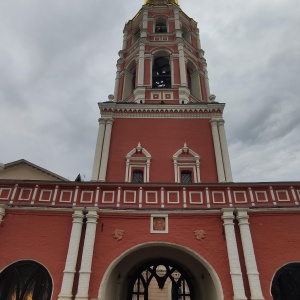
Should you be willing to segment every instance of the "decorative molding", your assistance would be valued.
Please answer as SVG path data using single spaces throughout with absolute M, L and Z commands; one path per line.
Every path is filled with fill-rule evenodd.
M 201 229 L 199 230 L 195 230 L 194 233 L 197 240 L 202 241 L 204 239 L 205 239 L 207 233 L 203 230 Z
M 123 239 L 124 231 L 125 230 L 117 229 L 113 232 L 112 236 L 113 234 L 113 237 L 117 242 Z
M 151 216 L 150 229 L 150 233 L 168 233 L 168 215 L 166 214 L 152 214 Z

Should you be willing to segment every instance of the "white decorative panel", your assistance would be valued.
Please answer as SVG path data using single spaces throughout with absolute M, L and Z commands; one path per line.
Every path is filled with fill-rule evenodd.
M 135 204 L 136 202 L 136 191 L 132 190 L 128 190 L 124 191 L 124 203 L 127 204 Z
M 235 191 L 233 192 L 234 194 L 234 199 L 235 203 L 247 203 L 247 195 L 245 191 Z
M 8 200 L 10 196 L 12 189 L 13 188 L 0 188 L 0 199 L 3 200 Z
M 224 204 L 226 203 L 225 196 L 224 192 L 219 192 L 213 191 L 212 194 L 212 199 L 214 204 Z
M 115 192 L 113 191 L 103 191 L 102 196 L 102 200 L 101 202 L 105 204 L 110 203 L 114 203 Z
M 297 190 L 297 192 L 299 200 L 300 200 L 300 190 Z
M 60 197 L 59 202 L 64 203 L 71 203 L 73 192 L 72 190 L 62 190 L 60 194 Z
M 38 201 L 41 202 L 50 202 L 52 196 L 52 192 L 54 191 L 50 190 L 42 189 L 40 194 L 39 199 Z
M 93 193 L 94 195 L 93 191 L 82 191 L 80 201 L 80 203 L 92 203 L 93 199 Z
M 149 204 L 157 204 L 158 202 L 158 196 L 157 191 L 146 191 L 146 203 Z
M 277 197 L 279 202 L 289 202 L 290 200 L 290 198 L 287 190 L 277 190 L 276 193 Z
M 191 192 L 190 190 L 189 195 L 189 200 L 190 204 L 203 204 L 203 196 L 202 192 Z
M 180 202 L 179 195 L 179 191 L 168 191 L 167 194 L 167 203 L 170 204 L 179 204 Z
M 20 193 L 18 201 L 19 200 L 25 201 L 30 200 L 31 195 L 32 193 L 32 189 L 26 188 L 22 188 Z
M 268 202 L 267 192 L 263 191 L 255 191 L 256 201 L 259 202 Z

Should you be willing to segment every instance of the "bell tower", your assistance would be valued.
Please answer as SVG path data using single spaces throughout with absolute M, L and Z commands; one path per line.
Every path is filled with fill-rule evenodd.
M 206 60 L 200 42 L 199 30 L 195 21 L 187 16 L 181 9 L 176 0 L 146 0 L 139 12 L 125 24 L 122 49 L 119 53 L 115 83 L 114 95 L 110 95 L 107 102 L 99 103 L 100 114 L 98 135 L 93 168 L 92 180 L 106 182 L 165 183 L 205 183 L 232 182 L 232 177 L 223 118 L 224 103 L 218 103 L 210 92 Z

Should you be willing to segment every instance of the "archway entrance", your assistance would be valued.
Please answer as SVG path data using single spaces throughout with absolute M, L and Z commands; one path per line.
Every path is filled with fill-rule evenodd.
M 224 299 L 223 293 L 220 281 L 212 266 L 196 252 L 186 247 L 174 244 L 163 242 L 149 242 L 130 248 L 112 262 L 103 277 L 99 291 L 98 300 L 107 300 L 107 299 L 120 300 L 220 300 Z
M 156 259 L 156 260 L 146 263 L 138 269 L 136 273 L 133 277 L 129 285 L 127 300 L 193 300 L 192 295 L 193 294 L 191 281 L 186 271 L 182 269 L 178 264 L 166 259 Z
M 300 300 L 300 263 L 291 263 L 286 265 L 278 270 L 275 275 L 272 284 L 271 292 L 274 300 L 283 300 L 287 299 L 292 300 Z

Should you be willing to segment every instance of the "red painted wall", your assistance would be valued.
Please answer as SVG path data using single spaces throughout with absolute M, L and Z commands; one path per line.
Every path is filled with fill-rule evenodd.
M 115 118 L 113 126 L 106 179 L 109 182 L 124 182 L 125 178 L 125 157 L 129 151 L 136 147 L 139 142 L 150 153 L 152 157 L 150 169 L 150 182 L 174 182 L 174 174 L 173 155 L 187 143 L 187 146 L 200 155 L 200 164 L 201 182 L 217 182 L 217 176 L 212 136 L 211 130 L 211 126 L 208 119 L 138 119 L 121 119 Z
M 68 248 L 72 223 L 72 213 L 53 212 L 45 211 L 35 211 L 23 210 L 19 211 L 7 209 L 3 224 L 0 228 L 0 251 L 1 255 L 0 264 L 0 271 L 9 265 L 20 260 L 33 260 L 43 265 L 49 272 L 53 280 L 53 294 L 52 299 L 56 299 L 60 291 Z

